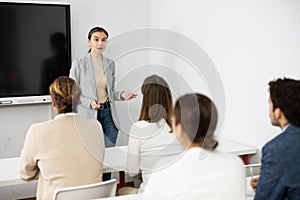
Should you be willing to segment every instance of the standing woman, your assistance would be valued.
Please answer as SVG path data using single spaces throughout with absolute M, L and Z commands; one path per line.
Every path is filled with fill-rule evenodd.
M 104 29 L 100 27 L 93 27 L 88 34 L 88 43 L 90 47 L 89 53 L 79 60 L 74 60 L 71 67 L 70 73 L 70 77 L 74 79 L 80 86 L 82 90 L 81 100 L 82 104 L 78 108 L 78 114 L 84 117 L 91 118 L 96 118 L 102 124 L 105 142 L 105 147 L 110 147 L 115 146 L 117 138 L 118 132 L 116 125 L 118 121 L 114 105 L 114 100 L 128 100 L 136 97 L 137 95 L 130 92 L 122 91 L 114 91 L 115 77 L 115 65 L 113 61 L 103 56 L 102 54 L 106 47 L 108 40 L 108 32 Z

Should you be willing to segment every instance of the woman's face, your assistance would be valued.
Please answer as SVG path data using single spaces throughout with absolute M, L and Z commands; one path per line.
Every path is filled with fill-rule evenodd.
M 92 54 L 93 52 L 98 54 L 102 54 L 102 53 L 106 48 L 108 38 L 106 34 L 103 32 L 95 32 L 91 35 L 91 39 L 87 41 L 90 46 Z

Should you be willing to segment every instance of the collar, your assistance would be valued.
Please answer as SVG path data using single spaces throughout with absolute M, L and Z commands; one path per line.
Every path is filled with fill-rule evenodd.
M 287 128 L 291 126 L 291 124 L 287 124 L 282 130 L 283 133 Z
M 69 113 L 61 113 L 55 116 L 55 120 L 56 119 L 67 116 L 73 116 L 77 115 L 77 113 L 71 112 Z

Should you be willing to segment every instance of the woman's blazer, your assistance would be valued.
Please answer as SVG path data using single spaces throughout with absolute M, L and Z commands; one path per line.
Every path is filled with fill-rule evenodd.
M 91 108 L 90 104 L 92 100 L 97 100 L 96 84 L 94 72 L 92 64 L 91 54 L 89 52 L 87 55 L 79 60 L 73 60 L 69 76 L 73 79 L 80 85 L 82 92 L 81 99 L 80 97 L 81 103 L 78 107 L 78 115 L 88 118 L 97 118 L 97 111 Z M 111 107 L 111 112 L 116 125 L 118 128 L 118 120 L 117 115 L 115 110 L 114 101 L 125 100 L 121 96 L 122 91 L 114 91 L 115 77 L 115 63 L 111 60 L 103 56 L 103 64 L 104 70 L 107 80 L 107 90 L 110 103 Z

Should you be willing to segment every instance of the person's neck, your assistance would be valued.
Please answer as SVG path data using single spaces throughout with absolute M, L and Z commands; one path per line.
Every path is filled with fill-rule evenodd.
M 282 130 L 290 123 L 286 120 L 282 120 L 282 122 L 280 122 L 280 126 Z
M 188 150 L 194 148 L 200 148 L 201 146 L 201 144 L 196 143 L 192 143 L 189 145 L 187 145 L 185 149 Z
M 286 118 L 284 114 L 285 113 L 281 113 L 281 114 L 278 120 L 280 128 L 283 130 L 289 123 L 289 122 Z
M 94 52 L 96 51 L 91 51 L 91 53 L 92 57 L 97 58 L 102 58 L 102 53 Z

